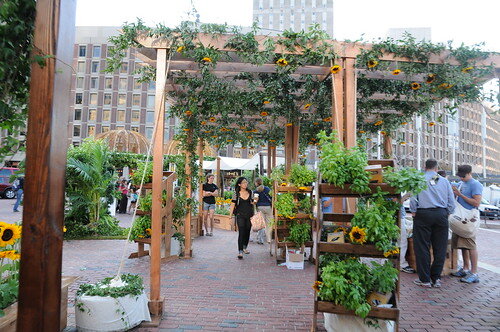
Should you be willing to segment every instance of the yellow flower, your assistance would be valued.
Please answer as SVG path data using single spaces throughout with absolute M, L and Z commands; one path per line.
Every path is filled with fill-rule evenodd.
M 319 281 L 315 281 L 312 286 L 313 289 L 317 292 L 319 292 L 323 283 Z
M 232 139 L 228 139 L 227 142 L 232 142 L 233 140 Z
M 319 125 L 319 122 L 313 122 L 313 126 L 314 124 L 315 126 Z
M 300 190 L 306 190 L 309 188 L 302 186 L 297 188 Z
M 388 133 L 385 131 L 380 131 L 381 136 L 382 135 L 386 135 Z
M 400 142 L 400 145 L 405 145 L 406 143 L 407 142 L 404 141 Z
M 413 82 L 412 84 L 411 82 L 411 86 L 410 84 L 412 90 L 417 90 L 421 88 L 421 85 L 418 83 L 417 82 Z
M 326 117 L 328 118 L 324 118 L 323 121 L 326 122 L 330 122 L 331 121 L 331 117 Z
M 149 228 L 148 227 L 145 231 L 148 236 L 151 236 L 152 232 L 153 231 Z
M 262 116 L 264 116 L 262 117 L 268 116 L 268 112 L 263 111 L 259 114 Z
M 351 242 L 354 243 L 362 244 L 366 242 L 366 237 L 365 228 L 360 228 L 356 226 L 355 227 L 354 226 L 349 234 L 349 235 Z
M 339 227 L 335 229 L 334 232 L 338 232 L 342 231 L 344 235 L 347 233 L 347 228 L 343 227 Z
M 443 83 L 439 85 L 439 88 L 448 89 L 452 87 L 453 85 L 447 83 Z
M 375 126 L 379 126 L 384 122 L 381 120 L 378 121 L 374 123 Z
M 248 139 L 252 139 L 252 136 L 247 136 Z
M 276 140 L 275 139 L 271 139 L 268 141 L 272 142 L 276 142 Z
M 246 147 L 244 146 L 242 146 L 241 149 L 246 149 Z
M 383 257 L 387 257 L 391 255 L 391 252 L 389 251 L 385 252 L 384 253 L 383 255 L 385 256 Z
M 270 102 L 271 101 L 267 101 L 267 100 L 262 103 L 264 104 L 269 104 Z
M 7 245 L 11 245 L 15 243 L 17 239 L 21 237 L 21 227 L 13 224 L 3 223 L 0 226 L 0 247 L 3 247 Z
M 359 134 L 360 133 L 362 134 L 366 132 L 363 130 L 359 130 Z
M 434 81 L 436 77 L 436 75 L 434 74 L 429 74 L 426 79 L 426 83 L 430 83 L 429 84 L 433 82 L 434 82 Z
M 473 69 L 473 67 L 471 66 L 469 67 L 463 68 L 462 71 L 463 73 L 467 73 Z
M 311 107 L 311 103 L 310 105 L 309 103 L 305 105 L 304 108 L 305 109 L 307 110 L 308 109 Z
M 401 125 L 405 125 L 409 123 L 406 122 L 402 122 Z
M 280 58 L 280 59 L 276 61 L 276 65 L 277 64 L 282 67 L 287 66 L 288 64 L 288 63 L 284 58 Z
M 290 127 L 294 124 L 290 123 L 286 123 L 285 127 L 286 125 L 286 127 Z
M 377 66 L 378 65 L 378 61 L 374 60 L 369 60 L 367 63 L 368 68 L 373 68 Z
M 210 117 L 209 120 L 211 122 L 216 122 L 216 118 L 214 117 Z
M 367 138 L 368 143 L 369 142 L 373 140 L 371 138 Z
M 15 250 L 8 250 L 6 251 L 0 251 L 0 258 L 7 258 L 13 260 L 19 260 L 20 258 L 20 254 Z
M 392 73 L 394 75 L 399 75 L 401 72 L 401 70 L 397 69 L 395 70 L 393 70 Z
M 467 95 L 463 94 L 459 94 L 459 97 L 465 97 Z
M 206 123 L 206 121 L 201 121 L 201 125 L 205 125 Z
M 188 110 L 189 111 L 185 111 L 185 113 L 187 116 L 191 116 L 192 115 L 192 111 Z
M 186 128 L 185 128 L 182 130 L 187 132 L 191 130 L 190 129 Z
M 214 145 L 215 148 L 218 148 L 220 146 L 218 145 Z
M 65 233 L 67 230 L 66 226 L 63 226 L 63 232 Z
M 431 127 L 436 125 L 436 123 L 434 122 L 430 122 L 427 124 Z
M 281 186 L 287 186 L 287 183 L 283 183 L 285 182 L 281 183 Z
M 335 66 L 330 67 L 330 71 L 332 74 L 336 74 L 337 73 L 342 69 L 341 66 L 337 65 L 333 65 Z
M 186 48 L 183 46 L 179 46 L 176 51 L 179 53 L 180 53 Z
M 206 63 L 211 63 L 212 61 L 213 60 L 209 57 L 205 57 L 201 60 Z

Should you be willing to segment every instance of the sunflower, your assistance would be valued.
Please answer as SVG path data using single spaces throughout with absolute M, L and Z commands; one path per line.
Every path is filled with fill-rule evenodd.
M 339 227 L 335 229 L 334 232 L 343 232 L 344 235 L 347 234 L 348 231 L 347 228 L 343 227 Z
M 379 126 L 382 125 L 383 121 L 381 120 L 378 121 L 374 123 L 375 126 Z
M 287 62 L 284 58 L 280 58 L 280 59 L 276 61 L 276 64 L 282 67 L 287 66 L 288 64 L 288 60 Z
M 369 60 L 367 63 L 368 68 L 373 68 L 377 66 L 378 65 L 378 61 L 376 60 Z
M 176 51 L 179 53 L 180 53 L 186 48 L 183 46 L 179 46 Z
M 315 281 L 312 286 L 313 289 L 317 292 L 319 292 L 321 288 L 321 287 L 323 284 L 323 282 L 319 281 Z
M 211 63 L 212 61 L 213 60 L 209 57 L 206 57 L 202 58 L 202 61 L 206 63 Z
M 305 105 L 304 108 L 306 110 L 310 108 L 311 107 L 311 103 L 310 105 L 309 103 Z
M 395 69 L 397 70 L 393 70 L 392 73 L 394 75 L 398 75 L 402 72 L 401 71 L 400 69 Z
M 210 117 L 209 120 L 211 122 L 216 122 L 216 118 L 214 117 Z
M 467 73 L 470 72 L 473 68 L 472 66 L 464 68 L 461 70 L 463 73 Z
M 341 66 L 337 65 L 333 65 L 335 66 L 330 67 L 330 73 L 335 74 L 337 73 L 342 69 Z
M 436 123 L 434 122 L 430 122 L 427 124 L 431 127 L 436 125 Z
M 349 235 L 351 242 L 354 243 L 362 244 L 366 242 L 366 237 L 365 228 L 360 228 L 356 226 L 355 227 L 354 226 L 349 234 Z
M 290 123 L 286 123 L 285 127 L 286 125 L 286 127 L 290 127 L 294 124 Z
M 153 231 L 149 228 L 148 227 L 145 231 L 147 235 L 147 236 L 151 236 L 152 232 Z
M 326 122 L 330 122 L 331 121 L 331 117 L 326 117 L 328 118 L 324 118 L 323 121 Z
M 264 117 L 268 116 L 268 112 L 264 111 L 263 111 L 259 114 Z
M 20 254 L 15 250 L 8 250 L 6 251 L 0 251 L 0 258 L 7 258 L 12 260 L 16 260 L 20 259 Z
M 262 103 L 264 104 L 268 104 L 271 102 L 267 100 L 266 100 Z
M 410 84 L 412 90 L 417 90 L 421 88 L 421 85 L 418 83 L 417 82 L 413 82 L 412 84 L 411 82 L 411 86 Z
M 436 77 L 436 75 L 434 74 L 428 74 L 426 79 L 426 83 L 430 83 L 429 84 L 433 82 L 434 82 L 434 81 Z
M 21 238 L 21 230 L 19 226 L 12 224 L 2 223 L 2 225 L 0 225 L 0 247 L 3 247 L 7 245 L 11 245 L 15 243 L 17 239 Z
M 185 111 L 185 115 L 190 116 L 192 115 L 192 111 L 188 110 L 189 111 Z
M 247 136 L 248 139 L 252 139 L 252 136 Z

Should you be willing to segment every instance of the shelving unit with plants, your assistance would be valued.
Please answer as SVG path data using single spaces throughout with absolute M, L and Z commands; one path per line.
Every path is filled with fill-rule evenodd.
M 400 235 L 401 205 L 401 192 L 406 191 L 417 193 L 425 188 L 425 180 L 419 171 L 412 169 L 402 169 L 396 173 L 393 160 L 367 160 L 366 154 L 357 147 L 348 149 L 332 135 L 328 136 L 319 134 L 321 150 L 319 167 L 320 179 L 316 190 L 318 218 L 315 241 L 316 275 L 314 286 L 315 293 L 313 327 L 315 331 L 318 312 L 346 315 L 354 315 L 363 318 L 368 325 L 377 326 L 380 319 L 395 321 L 397 331 L 399 317 L 399 251 L 398 240 Z M 342 198 L 349 213 L 322 213 L 322 197 Z M 368 165 L 380 165 L 377 175 L 373 176 L 366 169 Z M 380 174 L 380 167 L 385 170 Z
M 271 256 L 274 246 L 274 254 L 278 263 L 285 260 L 285 252 L 286 248 L 300 248 L 303 253 L 307 247 L 312 249 L 308 260 L 312 261 L 313 235 L 316 220 L 313 216 L 313 188 L 312 184 L 316 179 L 317 175 L 315 171 L 307 169 L 307 167 L 299 164 L 293 164 L 289 175 L 285 175 L 283 171 L 278 168 L 273 171 L 272 178 L 274 180 L 273 193 L 273 209 L 274 213 L 273 232 L 273 240 L 271 241 L 270 252 Z M 278 249 L 282 252 L 278 255 Z

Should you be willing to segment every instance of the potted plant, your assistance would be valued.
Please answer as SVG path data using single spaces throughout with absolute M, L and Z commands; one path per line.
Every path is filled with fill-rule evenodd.
M 304 165 L 296 164 L 292 164 L 289 177 L 289 182 L 293 185 L 300 188 L 311 185 L 316 179 L 317 175 L 314 170 L 310 170 Z
M 372 262 L 372 268 L 370 274 L 372 281 L 371 285 L 373 290 L 368 294 L 367 300 L 370 305 L 374 307 L 383 304 L 387 304 L 392 296 L 392 293 L 396 285 L 396 281 L 398 277 L 398 270 L 394 268 L 390 261 L 387 261 L 383 264 L 379 264 L 375 262 Z
M 227 193 L 226 191 L 224 197 L 220 197 L 216 198 L 216 207 L 214 217 L 214 227 L 219 229 L 230 230 L 234 230 L 234 224 L 231 217 L 229 215 L 229 207 L 231 202 L 231 198 L 225 198 Z
M 76 294 L 75 307 L 76 307 L 75 314 L 77 329 L 87 331 L 126 331 L 138 325 L 143 321 L 151 321 L 148 305 L 148 299 L 145 293 L 142 279 L 139 275 L 125 274 L 114 278 L 107 278 L 95 284 L 81 284 Z

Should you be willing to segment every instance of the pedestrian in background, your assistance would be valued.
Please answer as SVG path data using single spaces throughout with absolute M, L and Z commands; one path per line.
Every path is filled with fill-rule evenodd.
M 480 222 L 480 214 L 478 208 L 481 202 L 483 187 L 481 183 L 472 177 L 472 167 L 469 165 L 460 165 L 457 169 L 457 175 L 461 180 L 458 184 L 453 186 L 454 193 L 457 197 L 457 202 L 467 210 L 474 210 L 477 214 L 477 222 Z M 451 275 L 462 278 L 459 281 L 467 283 L 479 283 L 479 278 L 477 273 L 478 253 L 476 243 L 476 236 L 469 238 L 464 238 L 454 233 L 452 235 L 452 250 L 461 249 L 463 260 L 463 267 Z
M 235 214 L 239 232 L 238 239 L 238 259 L 243 259 L 243 254 L 247 254 L 251 253 L 247 249 L 249 241 L 251 229 L 251 223 L 250 219 L 254 213 L 254 201 L 252 196 L 252 192 L 248 187 L 248 180 L 244 177 L 239 177 L 236 182 L 230 210 L 230 218 Z
M 259 231 L 258 230 L 257 243 L 262 244 L 264 243 L 264 235 L 269 244 L 271 240 L 272 224 L 273 218 L 272 203 L 272 199 L 270 195 L 271 188 L 263 185 L 263 180 L 260 178 L 256 178 L 255 181 L 256 190 L 253 192 L 257 195 L 256 207 L 257 211 L 261 212 L 264 217 L 266 224 L 266 228 Z
M 423 287 L 441 287 L 441 280 L 440 278 L 444 264 L 446 254 L 448 238 L 448 216 L 455 211 L 455 201 L 451 185 L 449 181 L 437 174 L 437 161 L 433 159 L 428 159 L 425 163 L 425 177 L 428 188 L 410 199 L 410 210 L 413 216 L 414 223 L 413 228 L 413 235 L 418 277 L 413 283 Z M 432 245 L 434 259 L 431 266 L 430 257 L 430 246 Z
M 13 208 L 13 212 L 19 212 L 19 210 L 18 209 L 22 200 L 23 195 L 24 191 L 24 177 L 22 176 L 17 178 L 14 184 L 14 189 L 16 192 L 16 201 Z

